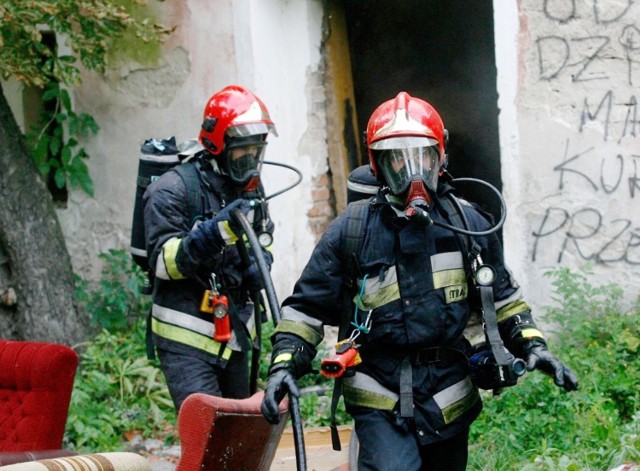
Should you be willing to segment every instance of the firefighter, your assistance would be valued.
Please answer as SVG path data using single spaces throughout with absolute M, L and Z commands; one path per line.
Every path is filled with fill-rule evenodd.
M 239 86 L 231 85 L 214 94 L 207 102 L 198 141 L 202 148 L 189 163 L 184 163 L 164 174 L 149 186 L 144 196 L 144 215 L 149 261 L 155 277 L 151 318 L 151 336 L 177 412 L 188 395 L 197 392 L 229 398 L 245 398 L 249 396 L 248 354 L 254 325 L 254 307 L 249 294 L 263 285 L 251 251 L 242 256 L 236 241 L 242 236 L 241 226 L 232 213 L 240 209 L 257 230 L 273 233 L 273 224 L 268 218 L 266 202 L 259 203 L 262 192 L 260 173 L 268 133 L 276 134 L 275 127 L 263 102 L 251 92 Z M 265 250 L 265 260 L 270 269 L 273 257 Z
M 376 109 L 368 122 L 366 139 L 371 169 L 382 188 L 370 202 L 359 253 L 342 253 L 351 206 L 333 221 L 316 246 L 291 295 L 283 302 L 282 319 L 272 337 L 273 353 L 262 409 L 265 419 L 276 424 L 279 403 L 287 393 L 298 394 L 295 380 L 309 371 L 326 325 L 340 325 L 345 301 L 349 312 L 347 336 L 358 350 L 360 360 L 341 378 L 346 410 L 353 417 L 359 442 L 358 470 L 461 470 L 466 469 L 469 427 L 483 407 L 478 390 L 469 375 L 469 343 L 462 335 L 470 315 L 470 293 L 475 289 L 465 265 L 466 255 L 454 233 L 436 224 L 428 224 L 413 215 L 424 214 L 428 220 L 454 225 L 442 205 L 443 195 L 452 188 L 439 180 L 447 163 L 446 149 L 448 134 L 437 111 L 425 101 L 402 92 Z M 578 387 L 576 375 L 551 354 L 512 275 L 505 266 L 502 248 L 495 234 L 476 238 L 484 263 L 493 267 L 496 277 L 493 288 L 499 331 L 505 345 L 514 356 L 527 361 L 528 370 L 539 369 L 553 376 L 555 384 L 570 392 Z M 488 231 L 492 224 L 470 204 L 461 207 L 472 231 Z M 347 277 L 351 265 L 355 265 L 356 287 L 350 289 Z

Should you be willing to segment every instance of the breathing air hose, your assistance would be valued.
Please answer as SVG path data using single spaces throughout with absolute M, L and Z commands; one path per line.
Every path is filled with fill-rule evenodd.
M 464 229 L 444 223 L 432 220 L 425 210 L 417 206 L 412 206 L 409 208 L 413 213 L 410 217 L 427 225 L 435 225 L 452 231 L 456 233 L 471 236 L 486 236 L 498 231 L 503 225 L 506 219 L 507 211 L 506 204 L 499 190 L 489 183 L 479 179 L 471 178 L 459 178 L 451 180 L 451 183 L 462 182 L 472 182 L 481 184 L 485 186 L 495 193 L 499 197 L 501 211 L 500 218 L 496 224 L 490 229 L 483 231 L 472 231 Z M 458 201 L 453 199 L 456 205 L 461 205 Z M 461 208 L 459 207 L 461 214 L 463 214 Z
M 266 293 L 274 324 L 276 325 L 280 322 L 281 318 L 279 305 L 268 267 L 265 261 L 260 244 L 254 231 L 250 223 L 240 209 L 236 209 L 233 214 L 235 218 L 242 227 L 246 235 L 258 266 Z M 304 444 L 304 437 L 301 413 L 297 397 L 289 392 L 289 407 L 294 434 L 294 442 L 296 453 L 297 471 L 306 471 L 306 456 Z

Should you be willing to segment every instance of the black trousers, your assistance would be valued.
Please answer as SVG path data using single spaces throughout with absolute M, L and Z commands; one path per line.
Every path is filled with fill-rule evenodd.
M 213 365 L 199 358 L 162 349 L 157 349 L 158 357 L 167 382 L 168 388 L 177 412 L 186 398 L 192 393 L 203 393 L 219 397 L 242 399 L 249 397 L 249 383 L 248 356 L 242 352 L 233 352 L 224 369 L 217 365 Z
M 468 458 L 468 428 L 451 438 L 428 445 L 420 445 L 411 420 L 399 419 L 397 415 L 389 412 L 370 409 L 358 408 L 358 412 L 352 414 L 355 420 L 355 429 L 359 440 L 358 471 L 465 471 Z

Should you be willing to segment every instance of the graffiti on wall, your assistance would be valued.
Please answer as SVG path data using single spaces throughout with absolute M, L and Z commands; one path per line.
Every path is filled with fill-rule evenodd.
M 619 264 L 640 265 L 640 212 L 630 210 L 640 198 L 640 149 L 637 145 L 640 134 L 640 120 L 636 92 L 640 79 L 640 21 L 633 8 L 634 0 L 618 2 L 598 0 L 583 1 L 571 0 L 544 0 L 542 12 L 546 21 L 556 26 L 555 30 L 568 30 L 568 34 L 539 35 L 534 41 L 540 82 L 570 83 L 584 93 L 569 106 L 576 111 L 571 133 L 549 171 L 554 175 L 554 195 L 563 195 L 562 202 L 547 207 L 534 224 L 532 261 L 550 257 L 559 264 L 570 253 L 575 257 L 598 264 L 612 266 Z M 593 195 L 592 202 L 607 199 L 615 202 L 604 209 L 593 203 L 580 205 L 571 195 L 586 193 Z M 588 127 L 596 127 L 602 134 L 602 142 L 598 145 L 582 137 Z M 557 28 L 571 23 L 580 27 Z M 612 206 L 620 209 L 618 214 L 611 210 Z

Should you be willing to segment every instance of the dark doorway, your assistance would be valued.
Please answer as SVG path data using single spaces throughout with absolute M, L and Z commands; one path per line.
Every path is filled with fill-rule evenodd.
M 501 189 L 495 54 L 493 16 L 493 6 L 491 0 L 449 0 L 445 1 L 427 0 L 344 0 L 344 4 L 350 50 L 359 135 L 363 136 L 369 116 L 379 104 L 394 97 L 399 91 L 406 91 L 429 102 L 439 111 L 450 134 L 449 157 L 450 161 L 449 170 L 454 177 L 472 177 L 482 179 Z M 484 206 L 497 216 L 499 209 L 497 198 L 485 189 L 474 184 L 459 187 L 463 196 Z

